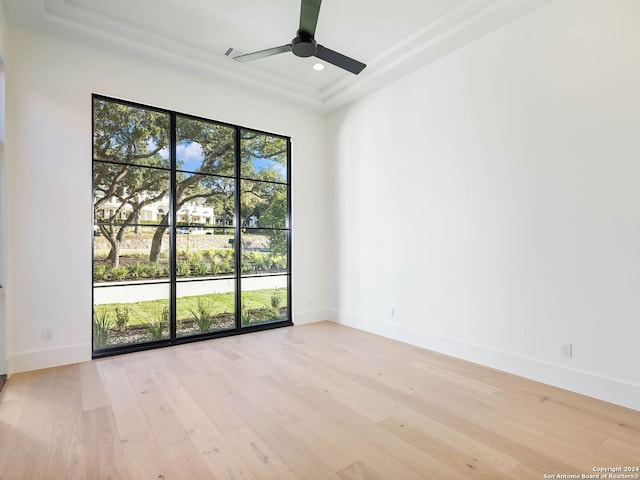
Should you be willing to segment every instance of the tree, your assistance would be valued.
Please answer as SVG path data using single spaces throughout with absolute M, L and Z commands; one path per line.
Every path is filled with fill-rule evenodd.
M 281 255 L 287 255 L 287 233 L 283 230 L 286 226 L 287 204 L 287 194 L 286 181 L 287 143 L 285 139 L 277 137 L 245 131 L 242 138 L 241 161 L 244 176 L 256 180 L 249 182 L 244 180 L 242 190 L 241 225 L 246 225 L 249 217 L 254 216 L 258 218 L 258 226 L 265 228 L 270 250 L 274 253 Z M 266 163 L 260 160 L 269 160 Z
M 214 211 L 223 212 L 227 215 L 233 215 L 233 199 L 234 191 L 232 178 L 235 172 L 234 167 L 234 129 L 209 122 L 177 117 L 177 139 L 178 143 L 188 146 L 195 143 L 201 146 L 203 158 L 201 163 L 193 173 L 178 172 L 176 176 L 176 210 L 178 211 L 185 205 L 198 200 L 204 200 L 205 204 L 214 206 Z M 162 239 L 169 225 L 169 213 L 167 212 L 161 220 L 153 236 L 149 259 L 152 262 L 157 262 L 161 251 Z M 184 167 L 183 161 L 179 160 L 176 168 L 180 169 Z
M 169 144 L 169 115 L 146 109 L 103 100 L 95 100 L 93 151 L 94 213 L 100 232 L 110 243 L 109 261 L 114 268 L 119 266 L 120 249 L 128 227 L 139 225 L 142 210 L 147 206 L 166 198 L 169 192 L 169 161 L 167 151 Z M 235 183 L 235 129 L 215 123 L 178 116 L 176 121 L 178 145 L 185 146 L 199 145 L 202 150 L 201 162 L 196 165 L 185 165 L 183 159 L 178 159 L 175 190 L 177 211 L 189 203 L 199 202 L 213 207 L 216 214 L 228 218 L 234 215 L 234 196 L 238 187 Z M 242 129 L 240 159 L 241 176 L 256 181 L 243 181 L 240 216 L 241 226 L 250 215 L 263 216 L 270 226 L 275 223 L 282 228 L 286 217 L 286 186 L 277 184 L 286 180 L 287 143 L 285 139 Z M 149 254 L 150 262 L 158 262 L 164 236 L 169 226 L 169 212 L 165 212 L 155 230 Z M 286 251 L 286 238 L 279 232 L 272 235 L 272 249 Z M 116 206 L 108 217 L 99 215 L 107 204 Z
M 286 189 L 280 187 L 271 198 L 269 206 L 261 216 L 266 225 L 277 225 L 283 228 L 287 212 L 287 200 Z M 285 256 L 287 253 L 287 231 L 278 229 L 269 229 L 266 233 L 269 243 L 270 250 L 275 254 Z
M 109 261 L 113 267 L 119 267 L 120 248 L 127 228 L 136 223 L 141 211 L 145 206 L 158 201 L 165 197 L 168 191 L 168 160 L 160 154 L 167 147 L 169 119 L 168 115 L 136 107 L 132 107 L 110 101 L 94 100 L 93 173 L 94 197 L 94 215 L 101 233 L 110 243 Z M 115 209 L 108 218 L 100 215 L 101 208 L 115 200 Z

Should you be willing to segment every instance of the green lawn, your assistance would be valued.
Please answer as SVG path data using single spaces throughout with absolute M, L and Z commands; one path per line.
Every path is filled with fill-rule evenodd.
M 168 300 L 156 300 L 133 303 L 117 303 L 96 305 L 95 310 L 98 317 L 102 316 L 106 311 L 111 320 L 115 321 L 117 307 L 121 313 L 128 309 L 129 318 L 128 325 L 147 324 L 161 319 L 165 308 L 169 305 Z M 211 310 L 212 315 L 223 313 L 234 313 L 235 307 L 235 292 L 222 293 L 184 297 L 178 298 L 176 308 L 178 321 L 194 317 L 190 311 L 198 311 L 198 301 L 204 302 Z M 272 306 L 271 299 L 276 291 L 272 289 L 243 291 L 243 307 L 250 310 L 268 307 Z M 282 288 L 277 290 L 280 301 L 279 307 L 287 307 L 286 289 Z

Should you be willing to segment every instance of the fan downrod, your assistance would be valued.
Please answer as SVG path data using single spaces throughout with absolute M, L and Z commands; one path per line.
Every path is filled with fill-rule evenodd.
M 310 57 L 315 55 L 317 51 L 317 43 L 313 37 L 307 33 L 298 29 L 297 36 L 291 41 L 292 51 L 296 56 L 301 57 Z

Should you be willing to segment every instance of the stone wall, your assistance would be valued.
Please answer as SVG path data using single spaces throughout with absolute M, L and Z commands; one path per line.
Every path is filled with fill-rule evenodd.
M 176 236 L 177 238 L 177 250 L 201 250 L 230 248 L 234 237 L 231 235 L 202 235 L 180 234 Z M 141 234 L 137 235 L 129 235 L 124 239 L 121 248 L 122 253 L 131 252 L 149 252 L 151 245 L 153 236 L 149 234 Z M 268 240 L 265 236 L 251 235 L 245 235 L 243 238 L 243 244 L 246 250 L 261 250 L 268 248 Z M 107 254 L 110 249 L 110 244 L 103 236 L 94 236 L 94 254 Z M 162 250 L 167 250 L 169 246 L 168 236 L 165 236 L 163 241 Z

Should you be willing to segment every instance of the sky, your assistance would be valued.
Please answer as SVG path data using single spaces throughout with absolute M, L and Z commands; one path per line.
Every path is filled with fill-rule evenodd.
M 182 170 L 193 171 L 198 171 L 204 159 L 202 146 L 196 142 L 192 142 L 188 144 L 185 142 L 181 142 L 177 144 L 176 149 L 177 158 L 178 162 L 183 162 L 181 168 Z
M 176 147 L 177 160 L 182 163 L 180 170 L 195 172 L 199 169 L 204 159 L 203 150 L 202 146 L 197 142 L 179 142 Z M 286 181 L 286 166 L 270 159 L 254 158 L 253 165 L 256 172 L 271 169 L 279 173 L 282 179 Z M 159 153 L 163 159 L 169 159 L 169 152 L 168 148 L 163 148 Z M 151 150 L 155 148 L 154 142 L 150 139 L 147 147 Z

